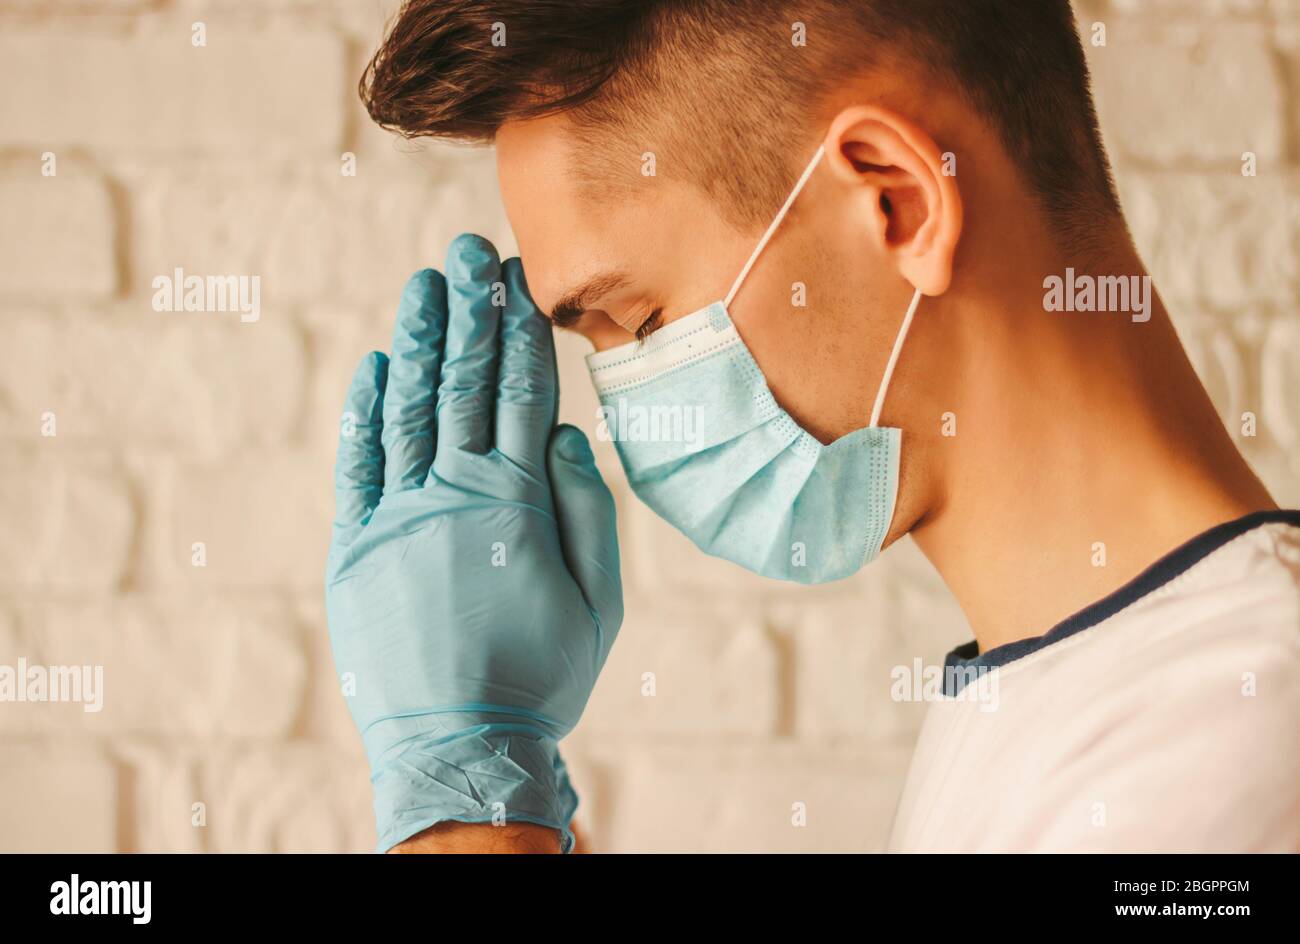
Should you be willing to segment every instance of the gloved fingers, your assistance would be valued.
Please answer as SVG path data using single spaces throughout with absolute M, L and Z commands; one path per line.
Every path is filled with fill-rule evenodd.
M 440 371 L 447 328 L 446 279 L 435 270 L 425 269 L 412 276 L 406 285 L 399 306 L 393 340 L 387 391 L 383 403 L 383 427 L 382 440 L 385 453 L 385 494 L 422 486 L 433 460 L 435 441 L 435 392 Z
M 598 471 L 586 436 L 575 427 L 566 424 L 556 427 L 549 444 L 547 456 L 548 472 L 556 510 L 562 548 L 568 570 L 578 583 L 589 605 L 599 616 L 606 635 L 602 660 L 612 643 L 624 616 L 614 500 Z
M 556 419 L 558 399 L 558 382 L 554 341 L 550 323 L 538 310 L 529 293 L 520 259 L 511 257 L 501 265 L 506 294 L 506 306 L 502 316 L 499 375 L 496 398 L 495 443 L 498 450 L 518 464 L 531 470 L 543 467 L 546 446 Z
M 347 394 L 340 425 L 340 434 L 335 471 L 335 492 L 336 498 L 335 525 L 336 529 L 358 529 L 365 524 L 382 496 L 384 484 L 385 455 L 381 440 L 385 391 L 388 379 L 389 359 L 384 353 L 372 352 L 363 358 L 356 369 Z
M 437 394 L 437 454 L 446 457 L 443 462 L 455 461 L 454 450 L 483 455 L 491 449 L 497 368 L 498 330 L 504 295 L 499 257 L 491 243 L 479 236 L 465 233 L 452 242 L 447 254 L 448 314 L 447 339 Z M 440 470 L 442 463 L 434 462 Z

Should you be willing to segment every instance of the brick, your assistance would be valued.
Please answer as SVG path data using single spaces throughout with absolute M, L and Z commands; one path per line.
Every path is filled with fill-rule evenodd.
M 480 162 L 455 171 L 426 176 L 418 182 L 393 180 L 382 173 L 359 169 L 357 177 L 341 177 L 336 164 L 277 180 L 214 169 L 141 178 L 135 214 L 137 263 L 133 290 L 144 295 L 153 276 L 181 267 L 188 273 L 260 275 L 264 307 L 292 304 L 380 302 L 394 307 L 411 272 L 427 266 L 442 269 L 448 244 L 462 231 L 481 232 L 508 254 L 513 246 L 490 167 Z
M 363 752 L 343 752 L 335 746 L 303 741 L 291 741 L 264 747 L 194 744 L 162 748 L 134 739 L 117 747 L 118 755 L 129 768 L 134 789 L 132 850 L 146 852 L 318 852 L 323 853 L 372 852 L 376 840 L 367 767 Z
M 355 751 L 341 750 L 338 745 L 296 740 L 263 747 L 206 743 L 161 746 L 133 738 L 115 745 L 115 754 L 128 769 L 132 787 L 131 834 L 123 839 L 124 851 L 157 852 L 372 852 L 376 841 L 366 760 L 358 745 Z
M 27 609 L 22 617 L 29 664 L 103 666 L 102 711 L 87 712 L 77 704 L 25 704 L 20 724 L 27 732 L 82 732 L 103 736 L 143 734 L 189 738 L 210 737 L 266 738 L 289 735 L 303 705 L 306 667 L 297 630 L 288 611 L 274 604 L 251 601 L 236 603 L 188 594 L 165 599 L 128 595 L 109 602 L 37 604 Z M 0 726 L 8 713 L 0 711 Z
M 249 751 L 209 752 L 201 763 L 198 782 L 198 800 L 207 804 L 207 845 L 213 852 L 297 852 L 328 853 L 373 851 L 376 839 L 367 766 L 363 757 L 341 755 L 334 747 L 303 743 L 291 743 Z
M 1295 176 L 1267 174 L 1252 178 L 1242 177 L 1239 171 L 1226 171 L 1220 174 L 1131 174 L 1122 179 L 1121 189 L 1132 234 L 1163 298 L 1175 308 L 1182 302 L 1203 302 L 1228 309 L 1260 303 L 1291 305 L 1297 300 L 1296 236 L 1300 228 L 1300 181 Z
M 675 734 L 703 737 L 764 734 L 772 731 L 777 719 L 778 655 L 755 611 L 737 605 L 719 606 L 705 599 L 669 601 L 650 597 L 635 597 L 625 600 L 627 617 L 580 724 L 584 731 Z M 642 694 L 648 685 L 653 685 L 653 695 Z
M 738 747 L 719 744 L 688 748 L 666 746 L 642 750 L 626 761 L 608 837 L 602 840 L 602 850 L 616 852 L 878 852 L 886 840 L 908 760 L 907 751 L 865 752 L 857 749 L 813 750 L 797 745 L 754 743 Z M 804 806 L 806 826 L 793 826 L 796 802 Z
M 140 475 L 147 474 L 150 500 L 155 516 L 149 529 L 142 579 L 146 584 L 169 587 L 283 589 L 288 588 L 317 590 L 321 588 L 333 514 L 332 457 L 298 452 L 272 451 L 232 456 L 221 463 L 209 464 L 154 457 L 141 464 Z M 192 565 L 192 547 L 197 541 L 205 544 L 206 566 Z
M 597 760 L 588 754 L 585 748 L 589 740 L 575 733 L 561 743 L 561 752 L 571 783 L 578 795 L 578 807 L 574 817 L 578 842 L 575 852 L 607 852 L 605 838 L 610 834 L 605 822 L 615 800 L 606 777 Z
M 294 433 L 306 368 L 302 341 L 293 327 L 269 317 L 243 325 L 236 315 L 212 313 L 154 313 L 143 302 L 103 319 L 41 315 L 16 316 L 6 326 L 6 339 L 12 366 L 0 375 L 0 435 L 39 443 L 43 414 L 55 413 L 58 442 L 169 448 L 215 458 L 237 447 L 258 448 L 282 443 Z
M 12 665 L 14 661 L 22 652 L 24 644 L 20 638 L 15 615 L 8 605 L 0 605 L 0 664 Z
M 970 637 L 963 615 L 926 562 L 902 559 L 922 557 L 910 540 L 905 540 L 855 578 L 856 591 L 853 597 L 822 601 L 817 606 L 788 605 L 775 609 L 772 619 L 784 627 L 794 653 L 795 733 L 803 739 L 844 737 L 910 745 L 919 730 L 927 704 L 893 700 L 894 672 L 898 668 L 912 674 L 916 658 L 925 666 L 941 665 L 947 652 Z M 923 568 L 930 571 L 924 577 L 908 573 Z
M 1275 502 L 1282 508 L 1300 508 L 1300 460 L 1292 454 L 1286 454 L 1271 449 L 1258 455 L 1251 455 L 1250 460 L 1252 469 L 1269 490 Z
M 1267 31 L 1257 26 L 1221 27 L 1211 33 L 1195 26 L 1163 26 L 1120 19 L 1107 20 L 1107 47 L 1092 47 L 1085 36 L 1099 112 L 1109 145 L 1125 157 L 1159 164 L 1178 165 L 1193 162 L 1228 166 L 1239 164 L 1243 152 L 1254 152 L 1261 163 L 1277 163 L 1283 155 L 1286 134 L 1283 113 L 1284 82 L 1269 48 Z
M 740 597 L 774 593 L 775 585 L 730 562 L 704 554 L 687 538 L 652 511 L 633 495 L 616 463 L 602 465 L 602 470 L 615 492 L 618 508 L 624 581 L 640 591 L 711 592 Z
M 1248 386 L 1248 367 L 1242 341 L 1234 333 L 1230 320 L 1205 313 L 1180 312 L 1175 318 L 1179 336 L 1200 379 L 1230 434 L 1237 438 L 1242 411 L 1253 408 L 1258 413 L 1258 404 L 1252 403 Z
M 0 295 L 54 299 L 91 299 L 109 296 L 116 288 L 115 227 L 112 201 L 105 180 L 69 158 L 55 159 L 55 176 L 42 176 L 42 157 L 36 153 L 0 161 L 0 251 L 5 263 L 0 268 Z M 9 95 L 4 101 L 27 98 L 21 95 Z
M 15 615 L 9 607 L 2 607 L 0 611 L 0 665 L 11 669 L 17 674 L 21 659 L 30 657 L 33 651 L 28 642 L 28 637 L 20 631 Z M 0 732 L 19 732 L 24 731 L 36 707 L 33 703 L 0 702 Z
M 304 634 L 304 656 L 307 662 L 305 706 L 299 733 L 304 737 L 321 744 L 328 743 L 341 753 L 364 757 L 360 736 L 352 720 L 345 697 L 341 694 L 340 684 L 330 648 L 329 631 L 322 590 L 316 593 L 298 598 L 295 602 L 296 619 Z
M 1292 4 L 1289 13 L 1290 18 L 1281 20 L 1272 34 L 1286 82 L 1287 112 L 1289 134 L 1287 144 L 1290 158 L 1293 163 L 1300 154 L 1300 0 L 1291 0 Z
M 8 28 L 0 39 L 0 59 L 32 94 L 6 96 L 0 102 L 0 141 L 8 146 L 55 150 L 73 145 L 105 152 L 140 152 L 154 156 L 202 153 L 293 157 L 340 150 L 345 84 L 343 47 L 337 38 L 311 27 L 266 29 L 254 33 L 219 18 L 195 14 L 207 24 L 207 47 L 193 47 L 189 18 L 150 22 L 130 35 L 72 29 Z
M 134 13 L 143 11 L 154 4 L 155 0 L 0 0 L 0 10 L 5 12 L 14 11 L 21 13 L 47 13 L 51 12 L 66 13 Z
M 96 751 L 80 746 L 46 746 L 22 743 L 4 743 L 0 748 L 5 760 L 0 769 L 0 851 L 7 853 L 109 853 L 117 849 L 116 810 L 118 786 L 116 769 Z
M 112 463 L 102 456 L 57 457 L 26 451 L 6 455 L 0 462 L 0 519 L 6 522 L 6 539 L 0 543 L 0 587 L 65 591 L 110 590 L 120 583 L 128 565 L 134 529 L 134 518 L 128 486 Z
M 1295 3 L 1294 0 L 1109 0 L 1110 6 L 1118 13 L 1137 15 L 1142 14 L 1158 17 L 1162 20 L 1171 17 L 1186 17 L 1190 18 L 1232 16 L 1259 16 Z
M 114 739 L 111 750 L 125 772 L 130 788 L 130 806 L 117 851 L 132 853 L 199 853 L 208 851 L 206 827 L 200 825 L 207 812 L 194 806 L 200 802 L 197 778 L 199 761 L 207 747 L 188 744 L 164 744 L 127 737 Z
M 1273 321 L 1264 346 L 1261 370 L 1262 411 L 1260 417 L 1260 424 L 1274 441 L 1292 457 L 1293 463 L 1300 448 L 1300 418 L 1297 414 L 1297 407 L 1300 403 L 1300 331 L 1293 316 Z M 1296 507 L 1292 504 L 1283 507 Z
M 901 647 L 899 653 L 904 659 L 920 655 L 925 658 L 942 660 L 953 648 L 970 640 L 973 635 L 964 613 L 948 589 L 942 578 L 909 537 L 890 548 L 881 562 L 887 569 L 882 572 L 882 578 L 890 584 L 893 610 L 893 625 L 903 632 L 895 644 Z
M 348 386 L 359 361 L 370 351 L 390 352 L 397 304 L 402 290 L 399 284 L 393 290 L 391 299 L 340 306 L 333 303 L 309 306 L 304 312 L 311 357 L 311 370 L 307 391 L 306 415 L 300 429 L 308 446 L 332 462 L 337 447 L 341 415 Z

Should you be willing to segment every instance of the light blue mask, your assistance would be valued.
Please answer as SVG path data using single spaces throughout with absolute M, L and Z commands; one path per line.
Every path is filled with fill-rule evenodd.
M 651 509 L 690 538 L 705 553 L 731 561 L 762 576 L 814 585 L 848 577 L 879 554 L 894 513 L 902 430 L 877 426 L 887 387 L 920 298 L 917 291 L 894 346 L 868 426 L 825 446 L 803 429 L 776 403 L 763 375 L 727 312 L 732 300 L 824 154 L 820 147 L 724 299 L 668 324 L 647 339 L 588 356 L 587 363 L 602 406 L 602 436 L 613 438 L 632 490 Z

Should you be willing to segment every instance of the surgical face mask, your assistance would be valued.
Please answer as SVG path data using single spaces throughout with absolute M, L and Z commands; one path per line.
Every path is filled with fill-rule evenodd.
M 878 556 L 894 514 L 902 430 L 877 426 L 888 385 L 921 296 L 918 290 L 905 317 L 878 392 L 869 425 L 826 446 L 804 430 L 776 402 L 761 371 L 729 315 L 729 305 L 825 153 L 819 148 L 724 299 L 666 325 L 647 339 L 588 356 L 587 364 L 602 405 L 602 430 L 613 438 L 633 492 L 651 509 L 690 538 L 705 553 L 729 560 L 763 576 L 814 585 L 847 577 Z

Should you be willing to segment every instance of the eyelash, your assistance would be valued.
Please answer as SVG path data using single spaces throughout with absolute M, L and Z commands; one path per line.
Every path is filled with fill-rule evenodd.
M 636 337 L 638 341 L 644 341 L 660 327 L 660 320 L 663 312 L 663 308 L 657 308 L 643 321 L 636 331 Z

